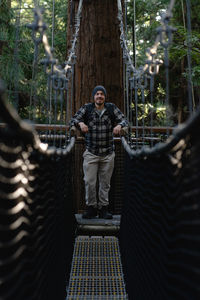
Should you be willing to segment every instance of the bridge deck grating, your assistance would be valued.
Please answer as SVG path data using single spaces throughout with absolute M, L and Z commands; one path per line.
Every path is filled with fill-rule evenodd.
M 112 236 L 106 237 L 97 237 L 79 236 L 76 238 L 72 263 L 70 278 L 67 296 L 67 300 L 78 299 L 117 299 L 128 299 L 126 292 L 124 279 L 121 262 L 118 239 Z

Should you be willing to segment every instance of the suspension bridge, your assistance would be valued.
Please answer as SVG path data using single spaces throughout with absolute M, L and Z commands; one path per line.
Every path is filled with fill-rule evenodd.
M 1 120 L 0 133 L 0 267 L 1 271 L 0 296 L 2 300 L 14 299 L 18 300 L 73 299 L 199 299 L 200 247 L 199 229 L 200 225 L 200 190 L 199 186 L 200 168 L 199 152 L 200 146 L 198 135 L 200 127 L 200 110 L 194 111 L 186 122 L 175 128 L 167 127 L 163 128 L 154 126 L 153 113 L 150 113 L 150 122 L 148 127 L 143 117 L 139 122 L 138 111 L 139 104 L 145 104 L 145 90 L 148 89 L 152 106 L 154 99 L 154 80 L 163 61 L 157 56 L 158 46 L 163 48 L 166 77 L 166 106 L 169 106 L 169 58 L 168 51 L 174 30 L 170 25 L 175 0 L 170 1 L 169 6 L 162 18 L 154 45 L 147 52 L 147 59 L 143 67 L 136 68 L 129 53 L 125 36 L 121 1 L 117 0 L 120 41 L 123 52 L 124 67 L 126 71 L 124 80 L 125 112 L 130 125 L 130 131 L 119 138 L 115 138 L 117 156 L 111 191 L 111 207 L 114 214 L 113 220 L 95 220 L 83 221 L 80 216 L 84 203 L 82 180 L 75 175 L 82 165 L 83 138 L 76 136 L 76 132 L 65 125 L 71 114 L 71 99 L 73 92 L 73 69 L 76 62 L 76 49 L 81 23 L 81 13 L 84 1 L 80 0 L 75 20 L 74 34 L 68 58 L 63 67 L 59 65 L 48 42 L 42 9 L 34 9 L 34 22 L 28 26 L 32 33 L 35 48 L 33 67 L 33 79 L 37 69 L 37 57 L 39 44 L 43 44 L 46 56 L 42 61 L 47 78 L 47 101 L 42 108 L 48 119 L 48 124 L 36 124 L 23 121 L 8 102 L 2 81 L 0 87 L 0 116 Z M 80 198 L 74 202 L 75 190 Z M 192 101 L 191 90 L 188 99 Z M 130 108 L 134 101 L 134 111 Z M 33 86 L 32 95 L 36 92 Z

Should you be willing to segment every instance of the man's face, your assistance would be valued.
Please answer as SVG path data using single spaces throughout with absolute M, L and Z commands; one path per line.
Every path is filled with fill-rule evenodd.
M 102 106 L 104 104 L 105 100 L 105 96 L 103 92 L 101 91 L 97 91 L 95 95 L 94 96 L 94 101 L 97 106 Z

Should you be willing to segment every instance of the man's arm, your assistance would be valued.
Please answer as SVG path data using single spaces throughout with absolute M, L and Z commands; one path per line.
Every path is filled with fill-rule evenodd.
M 80 128 L 83 133 L 87 133 L 88 131 L 88 126 L 83 122 L 79 122 L 78 124 Z
M 116 135 L 119 135 L 121 133 L 121 129 L 125 127 L 128 127 L 129 124 L 124 115 L 116 105 L 114 108 L 114 110 L 115 120 L 117 124 L 113 129 L 113 133 Z
M 74 126 L 79 128 L 83 133 L 87 133 L 88 131 L 88 127 L 84 122 L 84 118 L 86 111 L 86 107 L 85 105 L 83 106 L 76 112 L 74 116 L 71 120 L 70 122 L 70 126 Z
M 116 135 L 120 135 L 122 127 L 120 124 L 118 125 L 113 128 L 113 134 Z

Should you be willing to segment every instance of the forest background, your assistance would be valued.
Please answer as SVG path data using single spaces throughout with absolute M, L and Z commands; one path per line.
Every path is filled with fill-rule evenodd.
M 42 65 L 38 63 L 37 69 L 33 70 L 34 52 L 34 44 L 31 35 L 31 30 L 27 28 L 27 24 L 33 23 L 33 9 L 34 5 L 33 0 L 0 0 L 0 78 L 3 79 L 6 85 L 8 98 L 16 108 L 18 112 L 23 119 L 31 119 L 33 109 L 32 98 L 37 90 L 37 123 L 45 123 L 47 121 L 42 113 L 42 107 L 46 90 L 47 79 Z M 187 0 L 178 0 L 175 3 L 171 25 L 176 28 L 173 39 L 173 43 L 170 48 L 169 54 L 170 62 L 170 104 L 172 108 L 173 120 L 172 126 L 187 119 L 189 109 L 188 105 L 187 84 L 188 75 L 187 58 L 188 54 L 187 13 Z M 169 4 L 169 0 L 135 0 L 135 13 L 134 10 L 134 1 L 130 0 L 126 2 L 125 26 L 128 46 L 134 62 L 137 67 L 144 64 L 146 49 L 154 43 L 156 35 L 156 28 L 160 26 L 160 17 Z M 54 56 L 61 62 L 65 62 L 68 54 L 68 48 L 67 25 L 70 17 L 68 7 L 71 1 L 55 0 L 40 0 L 38 4 L 45 9 L 44 20 L 48 26 L 47 33 L 50 45 L 54 48 Z M 193 110 L 198 105 L 200 98 L 200 7 L 199 0 L 191 0 L 191 26 L 192 30 L 190 38 L 191 44 L 192 78 L 192 90 Z M 165 92 L 165 72 L 162 66 L 159 73 L 156 77 L 155 109 L 157 113 L 158 124 L 162 126 L 163 118 L 162 113 L 164 104 Z M 44 58 L 44 50 L 42 46 L 39 49 L 40 58 Z M 162 59 L 162 52 L 160 56 Z

